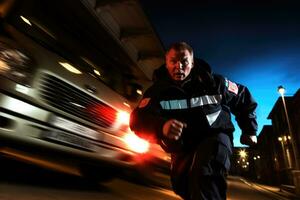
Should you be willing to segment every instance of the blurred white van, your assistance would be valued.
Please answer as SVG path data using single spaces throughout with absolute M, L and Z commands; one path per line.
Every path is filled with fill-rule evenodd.
M 114 60 L 113 55 L 108 56 L 89 41 L 88 37 L 93 37 L 77 21 L 67 14 L 63 14 L 63 8 L 47 7 L 50 1 L 16 1 L 14 5 L 8 7 L 0 6 L 2 13 L 0 29 L 0 155 L 67 173 L 78 175 L 84 175 L 105 180 L 123 170 L 134 169 L 139 165 L 149 150 L 149 143 L 135 136 L 128 128 L 129 114 L 131 112 L 132 100 L 137 94 L 128 92 L 140 88 L 131 82 L 130 69 L 118 59 Z M 102 46 L 102 48 L 108 48 L 117 48 L 113 46 Z M 117 57 L 119 51 L 115 50 Z M 101 33 L 105 38 L 105 33 Z

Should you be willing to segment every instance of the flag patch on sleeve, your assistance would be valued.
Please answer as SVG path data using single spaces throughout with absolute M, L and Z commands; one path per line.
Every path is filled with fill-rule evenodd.
M 140 102 L 138 106 L 139 108 L 143 108 L 147 106 L 150 101 L 151 98 L 143 98 Z
M 226 85 L 228 89 L 228 91 L 229 91 L 237 95 L 238 93 L 238 88 L 237 84 L 226 79 Z

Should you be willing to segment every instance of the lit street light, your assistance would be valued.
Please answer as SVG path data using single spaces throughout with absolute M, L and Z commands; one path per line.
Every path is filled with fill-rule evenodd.
M 279 86 L 278 87 L 278 91 L 281 95 L 282 96 L 283 96 L 285 92 L 285 88 L 281 85 Z
M 239 151 L 239 154 L 241 158 L 246 158 L 247 156 L 247 154 L 245 150 L 243 149 Z
M 290 122 L 284 97 L 285 89 L 283 86 L 279 86 L 278 89 L 278 91 L 281 95 L 284 109 L 287 123 L 288 127 L 288 138 L 291 142 L 294 156 L 295 162 L 295 166 L 293 171 L 292 169 L 292 173 L 293 181 L 295 186 L 295 190 L 296 194 L 300 195 L 300 175 L 298 159 L 298 150 L 296 144 L 296 138 L 293 132 L 291 127 Z M 282 144 L 282 141 L 281 142 Z
M 295 138 L 297 137 L 294 137 L 290 123 L 290 121 L 287 110 L 285 99 L 284 97 L 285 89 L 281 84 L 279 87 L 278 85 L 278 92 L 280 93 L 282 100 L 285 113 L 286 120 L 287 122 L 289 135 L 289 139 L 291 139 L 291 142 L 293 150 L 295 162 L 295 169 L 299 169 L 298 158 L 298 149 L 296 147 L 295 142 Z M 286 140 L 286 136 L 284 136 L 285 142 Z

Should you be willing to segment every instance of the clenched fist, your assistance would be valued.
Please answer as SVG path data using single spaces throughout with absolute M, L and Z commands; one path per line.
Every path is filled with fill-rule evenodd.
M 187 127 L 186 123 L 173 119 L 166 121 L 165 124 L 163 126 L 163 135 L 168 138 L 171 139 L 178 140 L 180 137 L 182 133 L 183 129 Z

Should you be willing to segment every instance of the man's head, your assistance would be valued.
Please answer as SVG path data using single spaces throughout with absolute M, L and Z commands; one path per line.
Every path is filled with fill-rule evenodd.
M 193 50 L 187 43 L 183 42 L 179 42 L 171 45 L 167 51 L 165 56 L 167 69 L 171 78 L 176 81 L 181 81 L 185 80 L 188 75 L 189 75 L 194 64 L 193 54 Z

